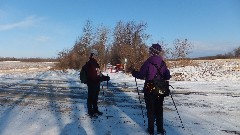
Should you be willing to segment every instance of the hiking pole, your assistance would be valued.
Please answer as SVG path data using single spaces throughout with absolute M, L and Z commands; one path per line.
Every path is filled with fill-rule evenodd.
M 142 112 L 142 114 L 144 121 L 144 126 L 145 128 L 145 124 L 146 122 L 144 116 L 143 110 L 142 103 L 140 99 L 140 96 L 137 84 L 137 81 L 135 77 L 135 81 L 138 95 L 139 95 L 139 100 Z
M 103 84 L 102 87 L 102 92 L 103 90 L 102 94 L 104 97 L 104 93 Z
M 108 88 L 108 79 L 107 81 L 107 90 Z M 108 74 L 107 75 L 108 77 Z
M 175 103 L 173 97 L 172 98 L 172 93 L 170 91 L 170 95 L 176 110 L 179 118 L 182 125 L 182 128 L 185 129 L 181 118 Z M 174 89 L 171 85 L 168 86 L 170 86 Z
M 107 89 L 105 90 L 108 90 L 108 79 L 107 82 Z M 106 110 L 105 110 L 107 114 L 107 105 L 106 107 Z M 105 95 L 104 97 L 104 103 L 105 101 Z M 108 77 L 108 74 L 107 75 Z
M 103 95 L 104 97 L 104 93 L 103 86 L 102 84 Z M 108 80 L 107 82 L 107 90 L 108 88 Z M 108 77 L 108 74 L 107 75 Z

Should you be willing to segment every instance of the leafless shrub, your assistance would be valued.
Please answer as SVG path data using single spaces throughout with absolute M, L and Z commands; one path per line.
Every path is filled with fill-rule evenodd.
M 179 39 L 175 39 L 173 43 L 174 47 L 175 48 L 171 49 L 170 53 L 172 54 L 172 58 L 176 60 L 176 62 L 174 62 L 174 67 L 181 66 L 181 67 L 186 66 L 192 63 L 190 59 L 187 59 L 187 55 L 191 53 L 191 50 L 193 46 L 192 43 L 191 43 L 186 39 L 183 40 Z
M 127 68 L 131 66 L 136 67 L 134 68 L 139 69 L 143 62 L 147 59 L 148 55 L 148 48 L 145 42 L 149 37 L 150 36 L 144 33 L 144 32 L 147 26 L 145 23 L 141 23 L 137 24 L 134 22 L 130 22 L 124 23 L 120 21 L 115 28 L 113 34 L 114 32 L 114 37 L 113 44 L 111 48 L 111 63 L 114 64 L 120 63 L 124 63 L 125 58 L 129 59 L 128 60 L 127 64 Z

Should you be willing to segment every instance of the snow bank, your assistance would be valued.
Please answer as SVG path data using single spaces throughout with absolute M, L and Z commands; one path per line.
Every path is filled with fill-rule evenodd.
M 190 66 L 174 68 L 170 69 L 172 77 L 171 80 L 178 81 L 223 81 L 227 80 L 231 81 L 239 81 L 240 79 L 240 72 L 239 68 L 240 62 L 239 60 L 213 60 L 211 61 L 196 61 L 197 65 L 198 66 Z

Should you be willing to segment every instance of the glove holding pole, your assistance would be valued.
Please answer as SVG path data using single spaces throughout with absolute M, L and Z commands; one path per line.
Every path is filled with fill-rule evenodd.
M 101 76 L 100 80 L 103 81 L 107 81 L 107 90 L 108 88 L 108 82 L 110 79 L 110 78 L 107 73 L 107 76 L 103 75 L 102 73 Z M 103 90 L 103 85 L 102 88 Z M 104 96 L 104 91 L 103 94 Z
M 107 73 L 107 76 L 103 75 L 102 75 L 100 79 L 102 80 L 100 81 L 107 81 L 107 83 L 108 85 L 108 80 L 109 82 L 110 78 Z

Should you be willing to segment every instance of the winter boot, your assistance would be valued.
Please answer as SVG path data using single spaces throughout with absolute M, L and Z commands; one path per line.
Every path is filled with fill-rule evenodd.
M 157 130 L 159 131 L 157 131 L 157 135 L 166 135 L 166 132 L 164 128 L 162 131 Z
M 89 116 L 93 116 L 94 114 L 92 109 L 88 109 L 88 114 Z
M 98 115 L 102 115 L 103 113 L 98 110 L 97 110 L 93 112 L 95 113 L 94 114 Z

